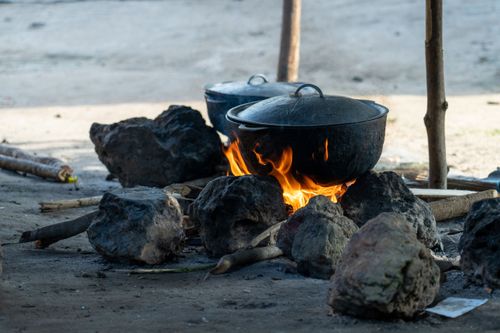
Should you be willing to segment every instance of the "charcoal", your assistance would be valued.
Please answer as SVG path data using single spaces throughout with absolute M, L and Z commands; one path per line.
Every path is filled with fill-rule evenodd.
M 297 269 L 299 273 L 304 275 L 322 279 L 329 279 L 333 273 L 344 248 L 350 238 L 358 229 L 354 222 L 342 215 L 342 210 L 340 205 L 334 203 L 325 196 L 316 196 L 310 200 L 308 204 L 293 215 L 285 225 L 291 221 L 293 227 L 285 227 L 287 237 L 282 237 L 280 244 L 286 248 L 287 242 L 292 238 L 291 257 L 297 264 Z M 294 235 L 293 229 L 296 230 Z
M 190 216 L 193 222 L 199 226 L 202 241 L 207 251 L 210 256 L 220 256 L 230 253 L 247 246 L 252 239 L 272 225 L 287 218 L 287 211 L 283 199 L 281 188 L 274 178 L 251 175 L 238 177 L 232 176 L 223 176 L 209 182 L 190 207 Z
M 393 213 L 383 213 L 363 225 L 352 237 L 345 249 L 332 279 L 332 283 L 328 301 L 334 311 L 358 317 L 377 319 L 404 318 L 411 318 L 433 302 L 439 290 L 440 270 L 434 261 L 430 252 L 416 237 L 404 215 Z
M 433 248 L 440 244 L 439 236 L 436 225 L 436 221 L 428 204 L 414 195 L 405 184 L 402 178 L 393 172 L 386 172 L 378 173 L 371 171 L 358 178 L 354 184 L 349 187 L 347 191 L 341 199 L 341 204 L 344 211 L 344 215 L 350 218 L 360 227 L 368 221 L 383 212 L 401 213 L 416 231 L 417 238 L 429 248 Z
M 158 264 L 175 257 L 181 250 L 184 238 L 181 209 L 176 199 L 159 189 L 138 187 L 124 191 L 113 193 L 105 193 L 99 205 L 99 212 L 92 223 L 87 232 L 90 243 L 99 254 L 112 261 L 135 263 Z
M 461 256 L 461 267 L 467 279 L 472 282 L 480 285 L 484 285 L 490 288 L 500 288 L 500 198 L 481 200 L 473 204 L 465 221 L 464 231 L 459 244 L 459 249 Z
M 91 126 L 90 137 L 95 146 L 95 150 L 100 160 L 107 168 L 112 175 L 116 176 L 124 188 L 139 185 L 161 187 L 174 183 L 178 183 L 193 179 L 201 178 L 217 174 L 217 166 L 224 163 L 220 140 L 215 130 L 207 125 L 199 112 L 188 107 L 173 105 L 153 120 L 145 118 L 133 118 L 108 125 L 95 123 Z

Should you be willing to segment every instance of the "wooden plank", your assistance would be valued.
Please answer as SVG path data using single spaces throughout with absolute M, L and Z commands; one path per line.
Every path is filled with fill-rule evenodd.
M 437 200 L 446 198 L 466 195 L 476 193 L 476 191 L 460 190 L 451 190 L 420 188 L 410 188 L 413 194 L 420 198 L 428 200 Z

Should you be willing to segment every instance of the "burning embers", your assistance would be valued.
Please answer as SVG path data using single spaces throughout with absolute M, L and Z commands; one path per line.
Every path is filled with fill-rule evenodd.
M 269 175 L 277 179 L 283 190 L 283 195 L 285 203 L 291 206 L 294 211 L 306 205 L 311 198 L 318 195 L 324 195 L 334 202 L 337 202 L 340 197 L 345 193 L 347 189 L 354 181 L 351 181 L 345 184 L 335 185 L 322 185 L 318 184 L 305 175 L 300 174 L 292 169 L 293 159 L 293 149 L 287 146 L 282 152 L 280 157 L 275 160 L 268 159 L 258 152 L 255 146 L 253 152 L 259 164 L 272 167 Z M 236 176 L 240 176 L 247 175 L 252 173 L 245 162 L 239 147 L 239 141 L 235 139 L 224 152 L 230 164 L 231 173 Z M 325 152 L 321 158 L 328 161 L 328 139 L 324 141 Z

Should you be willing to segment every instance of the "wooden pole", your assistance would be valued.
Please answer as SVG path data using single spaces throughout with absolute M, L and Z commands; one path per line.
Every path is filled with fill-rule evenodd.
M 426 65 L 427 89 L 427 110 L 424 120 L 427 132 L 429 156 L 429 188 L 447 188 L 447 174 L 448 172 L 446 158 L 445 129 L 445 114 L 448 107 L 445 97 L 445 89 L 443 63 L 442 36 L 442 0 L 426 0 L 426 38 L 425 43 Z
M 298 76 L 300 41 L 300 30 L 301 8 L 301 0 L 283 0 L 282 28 L 281 33 L 280 53 L 279 58 L 277 78 L 278 81 L 297 81 Z

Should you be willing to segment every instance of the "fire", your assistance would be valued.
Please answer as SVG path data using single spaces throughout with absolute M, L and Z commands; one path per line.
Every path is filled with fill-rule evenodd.
M 271 165 L 272 169 L 269 175 L 275 177 L 280 184 L 283 190 L 284 202 L 293 207 L 293 212 L 306 205 L 311 198 L 318 195 L 323 195 L 335 202 L 345 193 L 347 189 L 354 181 L 345 184 L 335 185 L 322 185 L 318 184 L 308 177 L 304 175 L 294 175 L 291 169 L 293 158 L 293 152 L 291 147 L 287 147 L 283 151 L 279 159 L 275 161 L 266 159 L 254 149 L 253 151 L 259 163 L 263 165 Z M 231 173 L 236 176 L 239 176 L 251 174 L 242 156 L 238 145 L 239 141 L 235 140 L 224 152 L 230 164 Z M 324 143 L 325 152 L 323 157 L 325 161 L 328 160 L 328 139 Z

